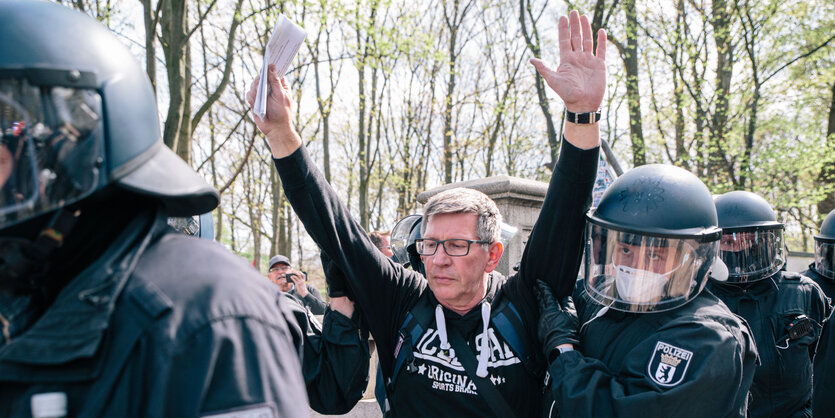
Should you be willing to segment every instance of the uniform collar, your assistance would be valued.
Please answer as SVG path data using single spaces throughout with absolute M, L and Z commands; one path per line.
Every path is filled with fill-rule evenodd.
M 31 328 L 0 349 L 0 362 L 6 362 L 36 365 L 56 365 L 82 358 L 92 357 L 98 349 L 115 307 L 115 303 L 132 272 L 139 257 L 151 241 L 166 224 L 166 218 L 161 214 L 148 211 L 137 215 L 101 257 L 85 269 L 62 289 L 55 300 Z
M 770 277 L 751 282 L 745 283 L 720 282 L 711 279 L 713 283 L 717 285 L 716 288 L 726 294 L 741 296 L 747 296 L 752 298 L 756 298 L 770 292 L 778 290 L 777 280 L 781 279 L 782 272 L 780 271 Z

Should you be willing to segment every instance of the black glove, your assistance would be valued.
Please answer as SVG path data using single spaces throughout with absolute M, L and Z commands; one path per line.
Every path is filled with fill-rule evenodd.
M 538 279 L 535 288 L 535 294 L 538 302 L 540 315 L 538 326 L 538 336 L 543 345 L 544 352 L 548 359 L 553 358 L 552 353 L 558 345 L 565 344 L 579 345 L 578 332 L 579 322 L 573 302 L 570 296 L 565 297 L 561 302 L 556 301 L 550 288 L 545 282 Z
M 347 282 L 343 273 L 324 252 L 320 252 L 320 256 L 327 285 L 329 297 L 338 297 L 347 296 L 352 300 L 354 300 L 353 296 L 348 286 Z

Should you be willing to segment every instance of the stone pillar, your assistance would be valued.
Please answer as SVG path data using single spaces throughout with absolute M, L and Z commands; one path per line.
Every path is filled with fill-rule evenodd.
M 508 276 L 515 272 L 513 268 L 521 259 L 522 253 L 532 228 L 538 216 L 549 184 L 537 181 L 503 175 L 449 184 L 425 191 L 419 194 L 417 198 L 420 203 L 425 204 L 428 199 L 439 192 L 456 187 L 465 187 L 483 192 L 495 201 L 503 217 L 504 222 L 519 229 L 517 233 L 509 243 L 505 243 L 505 251 L 496 270 L 504 275 Z

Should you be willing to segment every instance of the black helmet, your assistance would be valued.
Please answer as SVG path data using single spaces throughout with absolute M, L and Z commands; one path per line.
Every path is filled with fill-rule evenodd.
M 390 240 L 391 249 L 393 254 L 392 259 L 403 265 L 419 272 L 424 273 L 423 264 L 415 247 L 417 239 L 421 238 L 421 231 L 422 215 L 416 214 L 405 216 L 400 220 L 391 231 Z
M 0 131 L 0 230 L 9 226 L 79 201 L 111 184 L 161 201 L 171 216 L 190 216 L 210 211 L 218 204 L 218 193 L 184 162 L 162 143 L 154 93 L 146 74 L 125 46 L 107 29 L 90 17 L 55 3 L 29 0 L 5 0 L 0 3 Z
M 678 167 L 654 164 L 632 169 L 616 180 L 603 195 L 597 208 L 587 214 L 585 262 L 585 287 L 588 294 L 599 303 L 621 311 L 642 312 L 669 310 L 683 305 L 698 295 L 705 286 L 710 268 L 716 262 L 721 231 L 717 225 L 717 215 L 709 189 L 694 175 Z
M 728 283 L 742 283 L 760 280 L 771 276 L 779 271 L 785 263 L 786 256 L 783 235 L 783 224 L 777 221 L 776 215 L 767 201 L 758 195 L 747 191 L 732 191 L 716 197 L 715 202 L 720 226 L 723 230 L 720 248 L 720 255 L 729 272 Z
M 822 224 L 818 235 L 814 236 L 815 242 L 815 270 L 820 274 L 830 279 L 835 280 L 835 210 L 832 210 L 825 218 Z

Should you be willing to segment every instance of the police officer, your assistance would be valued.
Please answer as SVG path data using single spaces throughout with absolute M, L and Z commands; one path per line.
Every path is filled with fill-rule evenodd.
M 813 263 L 802 274 L 810 278 L 818 284 L 830 298 L 835 296 L 835 209 L 825 217 L 818 234 L 814 236 L 815 244 L 815 258 Z
M 574 295 L 577 310 L 569 297 L 557 302 L 548 286 L 540 281 L 537 289 L 540 306 L 539 335 L 549 360 L 552 393 L 555 399 L 551 409 L 566 417 L 601 417 L 624 416 L 657 417 L 745 417 L 748 389 L 754 374 L 756 350 L 749 328 L 710 292 L 703 292 L 711 266 L 721 271 L 721 262 L 716 262 L 721 231 L 717 226 L 717 216 L 709 190 L 696 176 L 680 168 L 661 165 L 646 165 L 632 170 L 617 179 L 603 195 L 598 207 L 587 215 L 584 277 L 578 283 Z
M 813 416 L 828 416 L 835 410 L 835 398 L 831 395 L 835 389 L 835 354 L 835 334 L 831 330 L 831 320 L 824 324 L 814 362 L 813 385 Z M 820 229 L 819 234 L 815 236 L 815 260 L 802 274 L 810 278 L 818 284 L 829 298 L 835 297 L 835 209 L 825 217 Z
M 144 71 L 115 36 L 91 18 L 60 5 L 43 1 L 7 0 L 0 3 L 0 131 L 2 138 L 0 169 L 0 416 L 179 416 L 303 416 L 309 413 L 298 356 L 300 332 L 276 289 L 243 261 L 215 243 L 175 233 L 166 223 L 167 216 L 189 216 L 210 211 L 218 204 L 218 193 L 161 142 L 154 94 Z
M 811 280 L 798 274 L 783 271 L 786 256 L 783 233 L 784 228 L 769 204 L 761 197 L 748 191 L 732 191 L 719 196 L 715 200 L 720 226 L 723 230 L 720 247 L 720 254 L 729 271 L 727 281 L 711 280 L 708 288 L 728 305 L 732 311 L 745 319 L 751 327 L 756 341 L 761 363 L 757 369 L 751 389 L 750 417 L 778 416 L 783 417 L 802 417 L 811 415 L 812 377 L 812 362 L 823 323 L 829 317 L 830 307 L 821 289 Z

